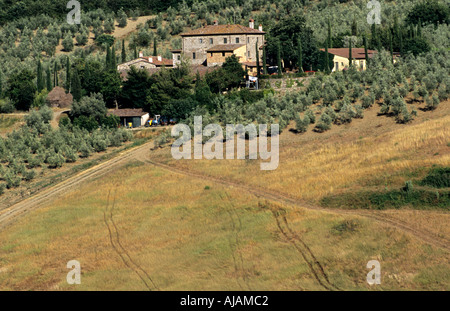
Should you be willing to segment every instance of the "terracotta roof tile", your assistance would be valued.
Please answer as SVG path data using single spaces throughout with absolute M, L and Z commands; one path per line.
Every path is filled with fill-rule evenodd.
M 265 32 L 252 28 L 236 24 L 231 25 L 209 25 L 187 32 L 180 34 L 182 36 L 187 36 L 208 35 L 232 34 L 265 34 Z
M 342 57 L 347 58 L 349 58 L 349 48 L 332 48 L 328 49 L 328 54 L 331 54 Z M 364 48 L 352 48 L 352 58 L 355 59 L 364 59 L 365 57 L 365 53 Z M 368 50 L 368 54 L 369 58 L 378 52 L 375 50 Z M 326 51 L 322 47 L 321 51 Z
M 245 44 L 223 44 L 219 45 L 216 45 L 208 49 L 207 52 L 231 52 L 243 46 L 245 46 Z

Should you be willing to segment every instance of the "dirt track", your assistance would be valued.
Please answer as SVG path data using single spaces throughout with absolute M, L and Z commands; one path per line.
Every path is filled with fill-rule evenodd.
M 238 188 L 248 192 L 262 199 L 281 203 L 298 207 L 339 214 L 356 215 L 366 217 L 375 220 L 380 223 L 408 233 L 425 242 L 440 248 L 450 251 L 450 240 L 446 237 L 439 236 L 424 229 L 415 227 L 410 224 L 392 216 L 388 216 L 379 211 L 327 209 L 312 205 L 292 197 L 288 194 L 278 193 L 251 185 L 205 175 L 195 172 L 178 168 L 154 161 L 149 157 L 150 153 L 150 148 L 153 147 L 153 142 L 148 142 L 143 145 L 123 152 L 116 157 L 80 173 L 56 185 L 42 191 L 31 197 L 13 205 L 5 209 L 0 212 L 0 230 L 11 224 L 14 220 L 28 212 L 38 208 L 43 204 L 69 191 L 74 187 L 78 186 L 83 182 L 97 178 L 123 165 L 132 160 L 136 160 L 153 165 L 172 172 L 221 184 L 230 187 Z

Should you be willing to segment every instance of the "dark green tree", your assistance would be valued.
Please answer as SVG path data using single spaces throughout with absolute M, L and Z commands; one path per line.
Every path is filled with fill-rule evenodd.
M 70 92 L 70 88 L 71 74 L 70 70 L 71 68 L 70 63 L 70 59 L 68 56 L 66 59 L 66 85 L 65 85 L 67 93 L 68 92 Z
M 299 72 L 303 72 L 303 59 L 302 44 L 300 39 L 299 38 L 297 45 L 298 45 L 297 56 L 297 65 L 299 69 Z
M 73 98 L 75 101 L 79 101 L 81 99 L 82 95 L 81 83 L 80 80 L 79 75 L 77 70 L 75 69 L 74 73 L 72 75 L 71 87 L 71 91 Z
M 37 69 L 37 90 L 39 93 L 44 89 L 44 85 L 43 74 L 42 64 L 40 60 L 38 60 Z
M 17 109 L 26 111 L 30 108 L 33 102 L 36 90 L 37 90 L 36 84 L 33 82 L 35 75 L 30 69 L 24 69 L 21 71 L 13 73 L 9 76 L 8 83 L 8 88 L 6 94 L 12 101 Z
M 277 70 L 278 76 L 280 76 L 282 75 L 282 71 L 281 56 L 281 45 L 279 41 L 278 40 L 277 47 L 277 65 L 278 69 Z
M 46 70 L 46 87 L 49 92 L 53 89 L 52 82 L 50 67 L 50 65 L 49 65 Z
M 125 44 L 125 40 L 122 40 L 122 48 L 121 59 L 122 63 L 125 63 L 126 61 L 126 55 Z
M 350 37 L 349 44 L 349 67 L 352 67 L 353 66 L 352 59 L 353 59 L 352 56 L 352 41 Z
M 153 44 L 153 56 L 157 56 L 157 40 L 155 36 Z

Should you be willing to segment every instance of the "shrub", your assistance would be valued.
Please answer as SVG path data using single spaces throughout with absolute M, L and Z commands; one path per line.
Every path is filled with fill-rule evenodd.
M 49 168 L 54 168 L 63 167 L 61 166 L 65 163 L 65 159 L 63 155 L 59 153 L 53 152 L 47 158 L 47 163 Z
M 369 108 L 374 104 L 375 98 L 373 94 L 372 93 L 368 95 L 364 95 L 362 98 L 362 107 L 365 109 Z
M 90 156 L 92 152 L 92 148 L 87 144 L 84 142 L 83 142 L 80 147 L 79 152 L 80 150 L 80 155 L 82 158 L 86 158 Z
M 36 174 L 37 173 L 33 170 L 28 170 L 24 173 L 23 177 L 26 181 L 30 181 L 35 178 Z
M 314 129 L 314 131 L 321 133 L 326 131 L 330 129 L 331 127 L 332 120 L 330 116 L 326 113 L 323 113 L 320 118 Z
M 316 120 L 316 119 L 315 115 L 311 109 L 308 109 L 305 114 L 305 117 L 306 115 L 309 119 L 311 124 L 314 124 Z
M 14 112 L 15 108 L 13 103 L 7 98 L 5 99 L 0 99 L 0 113 L 10 113 Z
M 305 116 L 302 121 L 301 117 L 300 119 L 300 116 L 297 116 L 295 120 L 296 122 L 296 128 L 295 128 L 297 132 L 301 133 L 306 132 L 309 124 L 310 124 L 310 120 L 308 116 Z
M 427 176 L 420 181 L 420 185 L 427 186 L 429 186 L 437 188 L 445 188 L 450 187 L 450 167 L 436 167 L 438 168 L 433 168 L 428 174 Z

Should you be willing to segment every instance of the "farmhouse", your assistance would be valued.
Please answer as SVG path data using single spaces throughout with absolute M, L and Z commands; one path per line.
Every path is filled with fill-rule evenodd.
M 109 112 L 108 111 L 108 115 L 115 115 L 119 117 L 120 119 L 120 124 L 125 127 L 137 127 L 145 125 L 145 124 L 149 119 L 149 113 L 145 112 L 141 109 L 116 109 Z
M 139 58 L 132 60 L 122 64 L 117 65 L 117 70 L 120 71 L 128 70 L 132 67 L 130 66 L 134 66 L 138 69 L 160 68 L 164 66 L 165 67 L 173 67 L 173 60 L 164 58 L 159 55 L 158 56 L 154 56 L 144 57 L 143 53 L 141 51 L 139 54 Z
M 181 34 L 182 40 L 182 49 L 178 50 L 172 50 L 174 65 L 178 64 L 181 59 L 181 54 L 188 58 L 193 65 L 201 65 L 211 67 L 222 65 L 226 58 L 232 54 L 236 55 L 241 63 L 256 62 L 256 48 L 261 49 L 264 44 L 264 40 L 265 33 L 262 29 L 262 25 L 257 29 L 254 28 L 254 20 L 250 18 L 249 27 L 236 24 L 232 25 L 219 25 L 216 20 L 213 25 L 209 25 L 187 32 Z M 262 53 L 258 53 L 260 62 L 262 62 Z
M 349 68 L 349 48 L 332 48 L 328 49 L 328 53 L 334 55 L 333 61 L 334 65 L 332 71 L 340 71 Z M 365 52 L 364 48 L 352 48 L 352 55 L 353 65 L 360 70 L 366 70 L 366 65 Z M 378 52 L 374 50 L 368 50 L 368 57 L 371 58 Z M 320 49 L 323 51 L 325 49 Z

